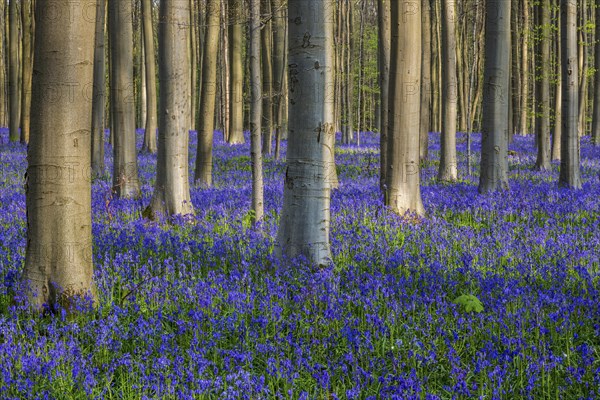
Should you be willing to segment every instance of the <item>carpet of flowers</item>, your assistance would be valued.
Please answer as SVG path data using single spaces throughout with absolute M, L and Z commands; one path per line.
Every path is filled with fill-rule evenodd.
M 141 198 L 130 200 L 110 199 L 110 175 L 94 180 L 92 197 L 95 277 L 99 294 L 98 308 L 75 315 L 32 315 L 10 300 L 23 266 L 26 229 L 23 178 L 26 167 L 26 147 L 8 143 L 6 130 L 0 130 L 0 399 L 81 399 L 85 398 L 144 399 L 596 399 L 600 398 L 600 150 L 582 137 L 583 190 L 573 191 L 557 187 L 558 162 L 550 172 L 534 172 L 535 149 L 532 137 L 515 137 L 510 156 L 510 191 L 484 196 L 477 194 L 477 176 L 466 176 L 465 135 L 459 134 L 460 182 L 442 185 L 435 181 L 439 157 L 439 135 L 431 134 L 430 159 L 422 168 L 422 195 L 428 214 L 422 221 L 400 219 L 385 208 L 378 190 L 378 134 L 363 133 L 361 145 L 338 146 L 336 157 L 340 186 L 333 194 L 331 239 L 335 265 L 315 270 L 299 259 L 292 264 L 279 262 L 272 254 L 282 200 L 284 162 L 265 159 L 265 219 L 260 230 L 250 227 L 251 172 L 248 145 L 228 146 L 216 134 L 213 189 L 191 188 L 196 216 L 152 223 L 141 216 L 152 194 L 156 157 L 140 154 Z M 474 295 L 484 310 L 471 313 L 453 300 L 462 295 Z M 479 135 L 474 135 L 474 161 L 479 160 Z M 111 149 L 107 144 L 107 171 L 111 171 Z M 191 155 L 195 152 L 196 135 L 192 132 Z

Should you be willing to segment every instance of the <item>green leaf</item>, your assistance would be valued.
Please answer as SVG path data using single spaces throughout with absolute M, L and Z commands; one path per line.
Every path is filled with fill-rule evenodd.
M 474 312 L 481 313 L 484 309 L 483 305 L 479 299 L 473 295 L 462 295 L 453 300 L 453 303 L 457 304 L 462 307 L 467 312 Z

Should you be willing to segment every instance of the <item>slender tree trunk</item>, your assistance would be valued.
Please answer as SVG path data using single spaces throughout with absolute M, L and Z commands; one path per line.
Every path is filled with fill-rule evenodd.
M 180 214 L 192 214 L 194 211 L 190 196 L 188 169 L 189 112 L 191 99 L 189 34 L 190 12 L 188 1 L 182 2 L 178 0 L 161 0 L 159 15 L 159 70 L 161 111 L 159 116 L 160 132 L 158 139 L 157 172 L 154 192 L 149 206 L 150 216 L 161 214 L 171 215 Z
M 222 127 L 224 139 L 229 143 L 230 141 L 230 131 L 229 131 L 231 115 L 230 102 L 231 89 L 230 84 L 231 80 L 230 77 L 231 73 L 230 68 L 229 45 L 229 34 L 228 23 L 230 23 L 227 13 L 227 5 L 226 0 L 221 0 L 221 12 L 222 26 L 221 39 L 222 67 L 221 69 L 222 75 L 221 83 L 222 87 L 222 95 L 223 113 L 222 117 L 223 121 Z
M 22 72 L 22 90 L 21 113 L 21 130 L 20 137 L 21 143 L 27 144 L 29 142 L 30 130 L 30 118 L 31 98 L 32 78 L 33 56 L 34 56 L 32 43 L 34 32 L 33 15 L 32 0 L 22 0 L 21 5 L 22 27 L 22 64 L 21 68 Z
M 600 145 L 600 5 L 596 4 L 595 7 L 595 34 L 594 57 L 594 66 L 595 70 L 594 77 L 594 93 L 593 108 L 592 131 L 591 135 L 592 137 L 592 142 L 596 145 Z
M 232 18 L 229 26 L 230 32 L 229 36 L 231 64 L 231 73 L 230 75 L 231 81 L 230 111 L 229 144 L 239 144 L 244 143 L 243 126 L 243 82 L 244 78 L 243 73 L 243 23 L 244 19 L 243 10 L 243 2 L 240 0 L 229 0 L 229 6 L 230 14 Z
M 9 135 L 10 141 L 15 142 L 20 139 L 19 125 L 20 103 L 19 67 L 18 48 L 19 43 L 18 24 L 17 0 L 10 0 L 9 7 Z
M 578 115 L 578 70 L 577 47 L 577 2 L 573 0 L 561 0 L 561 36 L 562 92 L 562 120 L 563 126 L 561 138 L 561 159 L 559 185 L 576 189 L 581 189 L 580 164 L 580 143 L 577 131 Z
M 420 145 L 420 119 L 422 39 L 421 32 L 421 11 L 420 4 L 409 3 L 409 8 L 403 3 L 396 1 L 391 1 L 391 44 L 390 67 L 390 111 L 389 115 L 390 131 L 388 146 L 389 169 L 388 174 L 388 189 L 385 200 L 387 205 L 395 212 L 401 215 L 411 212 L 421 215 L 425 213 L 420 191 L 419 151 Z
M 528 34 L 529 32 L 529 8 L 527 0 L 522 0 L 523 8 L 522 10 L 523 14 L 523 22 L 521 59 L 522 63 L 521 72 L 522 81 L 521 79 L 522 87 L 521 91 L 522 97 L 522 102 L 520 118 L 520 124 L 519 131 L 521 135 L 526 135 L 528 132 L 528 125 L 527 123 L 529 111 L 529 101 L 530 96 L 529 85 L 529 46 L 528 42 L 529 38 Z
M 586 31 L 587 17 L 587 0 L 580 0 L 579 3 L 578 9 L 581 15 L 581 28 L 579 31 L 580 39 L 578 45 L 578 55 L 580 59 L 579 91 L 578 122 L 578 134 L 580 137 L 586 134 L 587 125 L 586 120 L 587 111 L 588 73 L 589 65 L 587 53 L 588 43 L 588 35 Z
M 6 106 L 7 102 L 6 90 L 7 74 L 6 76 L 5 47 L 5 31 L 6 33 L 5 24 L 6 24 L 5 11 L 6 1 L 0 1 L 0 126 L 6 126 L 7 122 L 7 110 Z
M 457 100 L 456 46 L 455 29 L 455 12 L 453 0 L 444 0 L 442 3 L 442 69 L 443 73 L 442 98 L 443 104 L 441 144 L 441 155 L 438 176 L 438 180 L 443 181 L 456 181 L 458 177 L 456 146 Z
M 250 54 L 251 103 L 251 153 L 252 175 L 252 199 L 253 223 L 255 224 L 262 220 L 264 213 L 264 198 L 261 139 L 262 109 L 264 103 L 262 97 L 261 66 L 261 19 L 260 0 L 251 0 Z M 270 49 L 263 49 L 267 51 Z
M 140 190 L 140 184 L 138 179 L 136 146 L 134 85 L 133 72 L 133 44 L 132 5 L 129 1 L 120 2 L 114 0 L 109 2 L 109 23 L 111 59 L 111 112 L 113 120 L 113 138 L 114 142 L 113 151 L 114 162 L 113 169 L 113 190 L 117 196 L 126 198 L 139 196 Z
M 357 145 L 360 145 L 360 136 L 361 130 L 365 128 L 361 120 L 362 115 L 361 112 L 361 106 L 364 101 L 363 96 L 363 75 L 364 53 L 364 37 L 365 15 L 365 0 L 360 0 L 361 2 L 360 20 L 359 41 L 358 68 L 358 74 L 357 119 Z
M 194 130 L 195 128 L 196 115 L 198 110 L 197 99 L 198 67 L 197 37 L 196 4 L 196 0 L 189 0 L 190 3 L 189 8 L 189 32 L 190 76 L 190 115 L 189 130 Z
M 432 93 L 431 70 L 431 64 L 432 54 L 431 47 L 432 43 L 431 38 L 431 11 L 430 0 L 421 0 L 422 10 L 422 33 L 423 37 L 422 50 L 422 60 L 421 77 L 422 81 L 421 102 L 420 113 L 421 111 L 420 126 L 420 162 L 427 161 L 428 155 L 429 133 L 431 129 L 431 107 Z
M 486 193 L 498 190 L 508 189 L 508 121 L 510 77 L 510 13 L 511 9 L 510 2 L 503 0 L 487 0 L 486 6 L 485 35 L 485 85 L 483 101 L 482 143 L 479 189 L 479 193 Z
M 346 112 L 347 122 L 344 143 L 348 144 L 353 139 L 354 135 L 353 97 L 354 99 L 353 90 L 354 81 L 352 72 L 353 50 L 351 34 L 353 28 L 352 19 L 353 12 L 352 9 L 352 0 L 346 0 L 346 14 L 345 16 L 346 28 L 345 32 L 346 36 L 345 40 L 346 44 L 346 82 L 345 86 L 346 90 L 345 92 L 346 98 Z
M 90 18 L 69 18 L 72 3 L 67 0 L 45 0 L 36 2 L 37 24 L 36 28 L 32 107 L 31 141 L 28 151 L 28 164 L 26 189 L 27 241 L 25 264 L 22 279 L 28 287 L 27 296 L 33 309 L 42 310 L 44 303 L 53 308 L 58 302 L 69 311 L 76 311 L 76 299 L 88 295 L 94 300 L 91 218 L 91 181 L 87 173 L 90 168 L 90 145 L 91 107 L 89 98 L 83 90 L 74 90 L 71 97 L 62 95 L 58 101 L 49 101 L 44 95 L 49 87 L 55 85 L 59 88 L 71 87 L 73 80 L 77 82 L 91 82 L 93 77 L 94 40 L 96 2 L 92 1 L 85 14 Z M 56 15 L 53 19 L 43 16 Z
M 334 136 L 334 121 L 332 100 L 334 77 L 333 21 L 330 17 L 333 11 L 334 3 L 330 0 L 288 0 L 290 21 L 297 21 L 289 26 L 290 104 L 290 131 L 284 189 L 284 201 L 276 244 L 277 255 L 292 258 L 300 255 L 304 256 L 314 265 L 325 265 L 331 262 L 331 252 L 329 239 L 330 215 L 330 184 L 327 174 L 328 169 L 327 165 L 332 159 L 329 136 Z M 311 33 L 307 43 L 307 32 Z
M 202 88 L 200 102 L 200 115 L 201 121 L 200 130 L 198 133 L 198 143 L 194 181 L 202 187 L 208 187 L 212 186 L 212 155 L 214 131 L 214 120 L 216 97 L 217 57 L 219 33 L 220 25 L 219 27 L 220 14 L 219 10 L 220 4 L 220 0 L 207 0 L 207 6 L 206 33 L 204 43 L 202 74 Z
M 154 43 L 154 34 L 152 18 L 152 4 L 151 0 L 142 0 L 142 13 L 143 23 L 142 28 L 144 37 L 145 63 L 146 93 L 146 114 L 144 140 L 142 150 L 151 153 L 156 153 L 157 149 L 157 96 L 156 73 L 156 63 Z
M 391 15 L 390 2 L 394 0 L 378 0 L 378 27 L 379 31 L 378 40 L 379 61 L 380 109 L 381 132 L 380 135 L 380 189 L 382 194 L 385 194 L 387 183 L 387 172 L 389 168 L 387 155 L 387 151 L 389 134 L 389 85 L 390 63 L 391 28 L 390 13 Z M 423 0 L 423 2 L 428 2 L 428 0 Z
M 535 74 L 539 76 L 536 80 L 536 86 L 538 94 L 536 95 L 537 105 L 537 119 L 536 123 L 537 145 L 537 157 L 535 167 L 538 170 L 545 171 L 551 169 L 550 158 L 550 87 L 549 71 L 547 69 L 550 64 L 550 0 L 542 0 L 541 5 L 537 5 L 536 9 L 538 16 L 538 54 L 536 54 L 537 70 Z
M 106 0 L 97 0 L 97 15 L 95 23 L 95 39 L 93 89 L 91 135 L 92 133 L 91 148 L 91 165 L 94 176 L 100 176 L 104 171 L 105 166 L 104 161 L 104 126 L 105 104 L 106 87 L 105 54 L 105 28 L 106 6 Z
M 271 52 L 272 48 L 271 8 L 270 4 L 270 0 L 261 0 L 261 8 L 264 25 L 261 31 L 262 57 L 262 65 L 263 105 L 262 109 L 263 117 L 263 121 L 262 125 L 264 129 L 262 137 L 263 138 L 262 149 L 264 154 L 270 155 L 272 152 L 273 113 L 272 93 L 273 73 Z
M 273 88 L 274 94 L 273 99 L 276 136 L 275 155 L 275 159 L 279 159 L 280 153 L 280 145 L 282 133 L 283 107 L 283 82 L 286 71 L 286 48 L 285 44 L 287 40 L 286 33 L 285 8 L 286 3 L 282 0 L 272 0 L 273 26 L 273 36 L 274 40 L 273 57 Z

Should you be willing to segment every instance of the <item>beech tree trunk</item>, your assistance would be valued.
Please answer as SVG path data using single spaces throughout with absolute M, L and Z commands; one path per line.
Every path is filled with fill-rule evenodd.
M 286 5 L 285 0 L 272 0 L 273 26 L 273 37 L 274 41 L 273 54 L 273 103 L 275 126 L 275 136 L 276 141 L 275 148 L 275 159 L 279 159 L 282 133 L 284 116 L 284 109 L 283 104 L 286 98 L 283 94 L 284 88 L 284 80 L 287 70 L 286 59 L 286 44 L 287 40 L 286 27 Z
M 580 166 L 580 143 L 577 130 L 578 124 L 578 69 L 577 46 L 577 2 L 573 0 L 561 0 L 561 36 L 562 94 L 562 118 L 561 157 L 559 185 L 575 189 L 581 189 Z
M 392 210 L 400 215 L 411 212 L 422 216 L 425 212 L 421 197 L 419 161 L 420 155 L 420 118 L 422 41 L 421 30 L 421 11 L 420 4 L 391 1 L 391 52 L 390 59 L 389 114 L 390 134 L 388 140 L 388 188 L 385 198 L 385 202 Z
M 152 19 L 152 4 L 151 0 L 142 0 L 142 30 L 144 38 L 143 42 L 144 48 L 146 92 L 146 112 L 144 140 L 142 150 L 151 153 L 156 153 L 157 149 L 157 96 L 156 73 L 156 62 L 154 42 L 154 31 Z
M 90 18 L 70 18 L 73 3 L 68 0 L 45 0 L 36 2 L 37 25 L 36 29 L 32 105 L 31 141 L 28 151 L 28 164 L 26 190 L 27 238 L 25 265 L 22 278 L 27 287 L 26 294 L 33 309 L 41 310 L 45 303 L 52 308 L 58 303 L 73 312 L 75 299 L 88 295 L 94 298 L 92 253 L 91 210 L 91 181 L 88 175 L 90 168 L 90 146 L 91 106 L 89 97 L 84 90 L 67 91 L 73 82 L 92 82 L 93 73 L 96 2 L 92 1 L 85 13 Z M 62 91 L 58 101 L 49 101 L 45 94 L 50 86 Z M 52 14 L 57 18 L 44 18 Z
M 128 1 L 120 1 L 110 0 L 109 5 L 109 22 L 111 61 L 111 108 L 113 136 L 113 156 L 114 160 L 113 171 L 113 191 L 117 197 L 129 198 L 138 196 L 140 192 L 140 184 L 138 178 L 137 163 L 135 117 L 135 106 L 133 68 L 133 46 L 132 3 Z
M 250 52 L 251 110 L 250 126 L 251 130 L 251 153 L 252 175 L 252 197 L 253 225 L 262 220 L 264 213 L 264 205 L 263 170 L 262 165 L 263 161 L 261 143 L 261 133 L 263 101 L 262 97 L 261 66 L 261 19 L 260 0 L 251 0 Z
M 595 7 L 595 34 L 594 57 L 594 66 L 595 70 L 594 79 L 594 96 L 593 107 L 592 130 L 591 134 L 592 138 L 592 142 L 596 145 L 600 145 L 600 5 L 596 4 Z
M 272 91 L 273 76 L 272 59 L 271 55 L 272 45 L 271 12 L 270 0 L 261 0 L 262 19 L 264 24 L 261 30 L 261 41 L 262 49 L 261 53 L 262 59 L 262 73 L 263 105 L 262 109 L 263 119 L 262 123 L 263 131 L 263 137 L 262 149 L 264 154 L 270 155 L 272 152 L 273 114 Z
M 293 258 L 300 255 L 304 256 L 314 265 L 326 265 L 331 262 L 331 252 L 329 239 L 330 223 L 330 200 L 331 184 L 328 178 L 328 164 L 333 158 L 327 145 L 335 134 L 332 96 L 334 87 L 333 10 L 334 4 L 332 0 L 288 0 L 289 20 L 295 22 L 289 25 L 289 94 L 289 133 L 284 190 L 284 201 L 276 243 L 276 251 L 279 256 Z
M 243 125 L 244 121 L 243 111 L 244 107 L 243 98 L 243 83 L 244 79 L 243 60 L 243 21 L 244 23 L 243 2 L 240 0 L 229 0 L 229 8 L 231 17 L 229 26 L 230 32 L 229 37 L 231 65 L 231 72 L 230 76 L 231 82 L 230 111 L 229 144 L 240 144 L 245 142 Z
M 5 57 L 5 31 L 6 33 L 5 25 L 6 27 L 5 11 L 6 1 L 0 1 L 0 126 L 6 126 L 7 122 L 6 93 L 6 85 L 7 81 Z
M 511 52 L 510 43 L 511 38 L 510 27 L 510 2 L 503 0 L 487 0 L 485 20 L 485 60 L 483 106 L 482 137 L 482 146 L 480 170 L 479 192 L 483 194 L 494 191 L 508 189 L 508 124 L 510 85 L 510 56 Z
M 392 0 L 378 0 L 378 29 L 379 33 L 378 38 L 379 66 L 380 104 L 380 188 L 382 194 L 385 194 L 387 183 L 387 173 L 389 168 L 388 164 L 387 151 L 389 136 L 389 85 L 390 63 L 391 27 L 390 15 L 391 13 L 390 4 Z M 423 0 L 424 3 L 429 0 Z
M 198 133 L 198 143 L 194 179 L 196 183 L 202 187 L 208 187 L 212 186 L 212 157 L 216 98 L 217 56 L 219 34 L 220 8 L 220 0 L 208 0 L 207 5 L 206 32 L 204 42 L 204 47 L 202 65 L 202 87 L 200 99 L 200 129 Z
M 431 129 L 431 104 L 432 96 L 431 73 L 431 61 L 432 55 L 431 47 L 432 43 L 431 38 L 431 13 L 430 0 L 421 0 L 422 10 L 422 35 L 423 33 L 421 81 L 422 79 L 421 104 L 420 109 L 421 113 L 420 122 L 420 162 L 427 160 L 428 156 L 429 133 Z
M 22 31 L 22 50 L 21 63 L 22 77 L 21 116 L 21 124 L 20 141 L 25 144 L 29 143 L 30 129 L 31 92 L 32 84 L 32 71 L 34 54 L 32 44 L 34 32 L 34 26 L 32 0 L 21 0 Z
M 544 171 L 551 169 L 550 158 L 550 82 L 548 67 L 550 64 L 550 2 L 549 0 L 542 0 L 541 4 L 536 6 L 538 17 L 538 32 L 539 34 L 536 58 L 537 70 L 536 88 L 538 93 L 536 96 L 537 108 L 536 117 L 537 151 L 537 157 L 535 167 L 537 170 Z
M 521 135 L 526 135 L 528 131 L 529 98 L 530 98 L 529 83 L 529 48 L 528 44 L 529 36 L 529 6 L 527 0 L 522 0 L 523 8 L 522 10 L 523 14 L 523 22 L 521 59 L 522 63 L 521 72 L 522 81 L 521 79 L 522 89 L 521 87 L 522 100 L 519 131 Z
M 160 95 L 161 110 L 159 115 L 160 133 L 158 140 L 157 171 L 154 192 L 149 206 L 151 217 L 157 214 L 173 215 L 178 214 L 186 215 L 194 212 L 190 196 L 188 169 L 189 112 L 191 99 L 190 70 L 189 26 L 190 18 L 189 2 L 176 0 L 161 0 L 159 15 L 159 70 L 161 86 Z
M 106 85 L 105 68 L 105 30 L 106 0 L 97 0 L 97 15 L 95 23 L 94 67 L 93 86 L 92 113 L 92 118 L 91 133 L 92 137 L 91 144 L 91 165 L 94 176 L 100 176 L 104 171 L 105 166 L 104 159 L 104 126 Z
M 19 66 L 18 49 L 19 44 L 18 29 L 18 23 L 17 0 L 10 0 L 9 7 L 9 60 L 8 58 L 9 66 L 9 138 L 11 142 L 17 142 L 20 138 L 19 126 L 20 106 Z
M 439 170 L 437 179 L 440 181 L 456 181 L 458 177 L 456 145 L 456 132 L 458 100 L 457 95 L 456 48 L 455 25 L 455 17 L 454 0 L 442 0 L 442 109 L 443 107 L 442 118 L 441 147 Z

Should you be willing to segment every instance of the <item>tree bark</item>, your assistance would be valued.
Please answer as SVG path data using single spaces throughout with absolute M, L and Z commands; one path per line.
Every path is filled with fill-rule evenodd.
M 482 144 L 480 171 L 479 192 L 484 194 L 492 191 L 508 189 L 508 119 L 510 88 L 510 42 L 511 38 L 510 29 L 510 2 L 503 0 L 487 0 L 486 6 L 485 35 L 485 64 L 484 79 L 485 85 L 483 99 Z
M 422 10 L 422 33 L 423 37 L 422 50 L 422 63 L 421 74 L 422 85 L 420 113 L 421 111 L 420 124 L 420 162 L 427 161 L 428 155 L 429 133 L 431 129 L 431 106 L 432 94 L 431 71 L 431 59 L 432 55 L 431 48 L 432 43 L 431 38 L 431 11 L 430 0 L 421 0 Z
M 592 132 L 591 134 L 592 138 L 592 142 L 596 145 L 600 145 L 600 5 L 595 5 L 595 34 L 594 57 L 594 65 L 595 69 L 594 80 L 594 92 L 593 109 Z
M 198 143 L 194 179 L 196 183 L 202 187 L 212 187 L 212 157 L 214 130 L 214 121 L 216 97 L 217 55 L 219 34 L 220 6 L 220 0 L 207 0 L 207 6 L 206 31 L 204 43 L 202 74 L 202 88 L 200 102 L 200 116 L 201 120 L 200 129 L 198 133 Z
M 521 74 L 522 79 L 521 81 L 522 87 L 521 91 L 522 97 L 521 96 L 522 101 L 520 119 L 520 124 L 519 131 L 521 135 L 526 135 L 528 132 L 528 123 L 527 123 L 529 111 L 529 104 L 528 99 L 530 98 L 529 83 L 529 47 L 528 43 L 529 21 L 529 8 L 527 0 L 522 0 L 523 8 L 523 22 L 521 60 L 522 61 Z
M 251 0 L 250 52 L 251 107 L 251 153 L 252 175 L 252 197 L 253 225 L 262 220 L 264 213 L 263 163 L 261 143 L 261 131 L 263 107 L 261 73 L 261 19 L 260 0 Z
M 91 161 L 92 171 L 94 176 L 100 176 L 104 171 L 105 166 L 104 159 L 104 127 L 106 83 L 105 70 L 105 28 L 106 6 L 106 0 L 97 0 L 97 15 L 95 23 L 94 66 L 92 108 L 92 119 L 91 132 L 92 136 L 91 145 Z
M 289 25 L 289 66 L 290 82 L 289 135 L 284 190 L 284 201 L 276 243 L 277 255 L 292 258 L 302 255 L 314 265 L 326 265 L 331 262 L 331 252 L 329 239 L 330 223 L 330 198 L 331 186 L 327 174 L 327 165 L 332 159 L 329 137 L 335 135 L 334 128 L 333 103 L 332 99 L 334 78 L 333 21 L 331 17 L 334 5 L 331 0 L 288 0 L 289 20 L 296 22 Z
M 157 149 L 157 94 L 156 69 L 156 62 L 154 42 L 154 31 L 152 19 L 152 4 L 151 0 L 142 0 L 142 26 L 145 60 L 146 102 L 146 109 L 145 130 L 142 151 L 152 153 L 156 153 Z
M 243 98 L 243 83 L 244 77 L 242 52 L 243 54 L 243 2 L 240 0 L 229 0 L 229 9 L 231 14 L 229 39 L 231 64 L 231 72 L 230 76 L 231 82 L 230 111 L 229 144 L 240 144 L 244 143 L 243 126 L 244 119 L 243 112 L 244 107 Z
M 562 67 L 561 63 L 562 57 L 561 35 L 560 10 L 556 14 L 557 25 L 556 42 L 556 76 L 558 77 L 555 92 L 555 101 L 554 106 L 555 111 L 554 132 L 552 138 L 552 155 L 551 157 L 553 161 L 560 161 L 561 157 L 562 115 Z M 555 0 L 554 5 L 560 9 L 560 0 Z
M 389 85 L 390 63 L 391 28 L 390 13 L 391 15 L 390 2 L 394 0 L 378 0 L 378 28 L 379 74 L 380 96 L 380 122 L 381 126 L 380 133 L 380 192 L 385 195 L 387 184 L 387 173 L 389 168 L 387 155 L 387 151 L 389 136 Z M 423 2 L 428 2 L 428 0 L 423 0 Z
M 537 146 L 537 156 L 535 169 L 542 171 L 551 170 L 550 157 L 550 84 L 548 66 L 550 63 L 550 0 L 542 0 L 541 4 L 536 6 L 536 10 L 538 15 L 538 26 L 537 51 L 536 58 L 537 68 L 536 91 L 538 92 L 536 96 L 537 103 L 536 122 Z
M 130 1 L 109 1 L 109 22 L 111 61 L 111 112 L 113 120 L 112 126 L 114 143 L 113 148 L 114 163 L 113 168 L 113 191 L 117 197 L 127 198 L 139 196 L 140 190 L 140 184 L 138 178 L 136 144 L 134 83 L 133 74 L 133 44 L 132 5 Z
M 390 89 L 390 111 L 389 115 L 390 133 L 388 144 L 388 189 L 385 199 L 386 204 L 395 212 L 402 215 L 410 211 L 422 216 L 425 212 L 420 191 L 420 173 L 419 169 L 420 145 L 420 119 L 422 39 L 421 32 L 421 10 L 418 4 L 409 3 L 409 8 L 405 8 L 405 4 L 397 1 L 391 1 L 391 22 Z
M 151 218 L 157 214 L 170 215 L 182 215 L 193 214 L 194 211 L 190 196 L 188 169 L 189 114 L 191 98 L 189 43 L 190 2 L 175 0 L 161 0 L 159 14 L 159 72 L 159 79 L 161 83 L 160 96 L 161 111 L 159 116 L 160 134 L 158 138 L 157 173 L 154 191 L 149 208 Z
M 29 142 L 30 130 L 30 120 L 32 77 L 33 57 L 34 57 L 32 44 L 34 32 L 32 0 L 22 0 L 21 5 L 22 27 L 22 55 L 21 57 L 22 83 L 21 93 L 22 91 L 21 111 L 20 116 L 21 120 L 20 127 L 21 125 L 20 139 L 21 143 L 26 144 Z
M 17 0 L 10 0 L 9 7 L 9 138 L 11 142 L 17 142 L 20 138 L 19 126 L 20 104 L 19 66 L 18 49 L 19 42 L 18 23 Z
M 577 130 L 578 120 L 578 70 L 577 47 L 577 2 L 573 0 L 561 0 L 561 36 L 562 92 L 562 118 L 561 157 L 559 185 L 575 189 L 581 189 L 580 164 L 580 144 Z
M 274 93 L 273 100 L 276 138 L 275 151 L 275 159 L 279 159 L 284 115 L 283 114 L 284 110 L 283 103 L 285 98 L 283 94 L 283 88 L 284 78 L 287 70 L 286 65 L 286 43 L 287 41 L 285 12 L 286 4 L 284 0 L 272 0 L 273 26 L 273 36 L 274 40 L 273 57 L 273 88 Z
M 458 176 L 456 146 L 457 98 L 456 46 L 455 27 L 455 19 L 456 15 L 453 0 L 442 0 L 442 69 L 443 73 L 442 82 L 442 106 L 443 110 L 442 117 L 441 149 L 439 169 L 437 179 L 440 181 L 456 181 Z
M 6 1 L 0 1 L 0 126 L 6 126 L 7 122 L 7 109 L 6 107 L 7 103 L 6 88 L 7 78 L 6 74 L 5 51 L 5 31 L 6 33 L 5 25 L 6 27 L 5 11 Z
M 272 152 L 273 112 L 272 89 L 273 74 L 271 53 L 272 47 L 271 12 L 270 0 L 261 0 L 261 5 L 262 17 L 264 24 L 261 33 L 261 41 L 262 49 L 261 53 L 262 59 L 262 73 L 263 105 L 262 109 L 263 117 L 262 125 L 264 129 L 262 137 L 263 138 L 262 149 L 264 154 L 270 155 Z
M 31 141 L 28 151 L 28 164 L 26 190 L 27 238 L 25 265 L 22 278 L 28 288 L 26 294 L 33 309 L 42 310 L 45 303 L 52 308 L 59 303 L 69 311 L 75 311 L 76 298 L 88 295 L 94 298 L 92 253 L 91 208 L 90 151 L 91 102 L 84 90 L 77 90 L 67 93 L 73 82 L 91 82 L 93 77 L 94 38 L 96 5 L 95 0 L 85 12 L 89 18 L 69 18 L 72 4 L 69 0 L 45 0 L 36 2 L 36 28 L 32 108 Z M 58 101 L 49 101 L 45 95 L 50 87 L 62 92 Z M 46 18 L 51 15 L 57 18 Z

